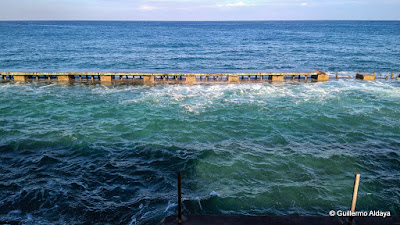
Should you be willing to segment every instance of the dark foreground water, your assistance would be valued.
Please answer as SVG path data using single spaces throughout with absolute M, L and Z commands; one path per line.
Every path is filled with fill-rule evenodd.
M 323 83 L 294 82 L 228 85 L 158 85 L 154 87 L 127 85 L 106 86 L 85 84 L 29 83 L 0 83 L 0 222 L 13 221 L 28 224 L 155 224 L 165 216 L 176 213 L 176 171 L 183 171 L 184 214 L 312 215 L 328 215 L 329 210 L 348 210 L 350 203 L 355 172 L 362 173 L 357 210 L 383 210 L 400 215 L 400 80 L 365 82 L 348 79 Z M 0 22 L 0 70 L 89 70 L 240 69 L 283 69 L 314 68 L 344 75 L 354 75 L 355 71 L 376 71 L 380 74 L 399 71 L 400 22 L 254 22 L 196 23 L 148 22 Z

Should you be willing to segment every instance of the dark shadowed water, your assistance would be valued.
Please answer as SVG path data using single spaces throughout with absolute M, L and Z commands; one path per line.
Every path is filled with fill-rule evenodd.
M 328 215 L 329 210 L 349 210 L 355 173 L 362 173 L 357 210 L 389 210 L 393 214 L 400 215 L 400 80 L 366 82 L 342 79 L 320 83 L 289 82 L 222 85 L 157 85 L 153 87 L 137 85 L 59 84 L 52 82 L 0 83 L 0 222 L 21 222 L 25 224 L 155 224 L 166 216 L 176 213 L 176 171 L 183 171 L 184 214 L 308 215 Z M 400 70 L 400 22 L 322 22 L 17 22 L 0 22 L 0 71 L 47 70 L 152 70 L 175 69 L 189 70 L 214 69 L 317 69 L 348 76 L 360 71 L 377 72 L 383 76 Z

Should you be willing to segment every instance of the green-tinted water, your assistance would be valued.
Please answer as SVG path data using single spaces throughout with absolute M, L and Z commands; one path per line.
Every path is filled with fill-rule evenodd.
M 0 83 L 0 213 L 3 220 L 31 223 L 103 223 L 140 224 L 155 223 L 168 215 L 176 213 L 176 171 L 183 171 L 184 213 L 290 215 L 328 215 L 329 209 L 348 210 L 350 203 L 355 172 L 362 173 L 357 210 L 385 210 L 398 215 L 400 210 L 400 84 L 396 81 L 365 82 L 340 80 L 323 83 L 301 83 L 297 82 L 227 85 L 158 85 L 154 87 L 125 85 L 107 86 L 81 84 L 67 85 L 52 83 Z

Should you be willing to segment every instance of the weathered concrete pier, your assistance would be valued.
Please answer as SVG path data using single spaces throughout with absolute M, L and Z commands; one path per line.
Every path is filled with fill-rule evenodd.
M 57 72 L 0 72 L 0 75 L 3 80 L 11 80 L 20 82 L 24 82 L 30 80 L 34 81 L 45 80 L 55 80 L 63 82 L 81 81 L 79 82 L 88 81 L 93 82 L 97 81 L 110 83 L 124 81 L 147 84 L 152 83 L 202 83 L 215 82 L 224 83 L 259 82 L 267 81 L 280 82 L 288 79 L 291 80 L 302 80 L 306 81 L 309 79 L 315 81 L 328 81 L 330 76 L 321 71 L 313 70 L 306 70 L 308 71 L 296 72 L 282 72 L 260 71 L 231 71 L 209 72 L 140 72 Z
M 118 72 L 31 72 L 0 72 L 0 81 L 14 81 L 18 82 L 33 81 L 43 81 L 76 82 L 99 82 L 108 84 L 113 83 L 124 82 L 142 84 L 165 83 L 186 83 L 190 84 L 199 83 L 236 83 L 259 82 L 280 82 L 288 80 L 296 81 L 329 81 L 330 75 L 324 72 L 316 70 L 290 71 L 257 71 L 253 70 L 247 71 L 237 70 L 235 71 L 189 71 L 161 72 L 144 71 Z M 369 81 L 373 81 L 379 79 L 400 79 L 400 74 L 391 73 L 387 76 L 379 76 L 375 73 L 356 73 L 355 79 Z M 335 79 L 354 79 L 352 75 L 342 76 L 336 74 Z

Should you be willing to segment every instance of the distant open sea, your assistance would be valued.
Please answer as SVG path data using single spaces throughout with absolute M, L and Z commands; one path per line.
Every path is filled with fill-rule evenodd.
M 153 86 L 118 84 L 107 86 L 87 83 L 61 84 L 54 82 L 38 82 L 16 83 L 0 81 L 0 223 L 47 224 L 155 224 L 165 217 L 177 213 L 176 172 L 182 170 L 183 214 L 307 215 L 326 216 L 330 210 L 347 210 L 350 206 L 355 172 L 361 173 L 361 178 L 357 209 L 390 211 L 394 215 L 400 215 L 400 80 L 391 79 L 368 82 L 333 78 L 328 82 L 289 81 L 278 83 L 187 85 L 159 85 Z M 242 22 L 43 22 L 0 22 L 0 71 L 119 71 L 142 70 L 164 71 L 183 70 L 291 70 L 316 69 L 343 76 L 354 76 L 356 72 L 377 72 L 380 77 L 400 72 L 400 21 L 276 21 Z
M 0 69 L 29 69 L 88 70 L 171 69 L 258 69 L 296 69 L 303 68 L 337 72 L 342 71 L 400 72 L 400 21 L 385 22 L 369 21 L 288 21 L 270 22 L 263 22 L 0 22 Z

